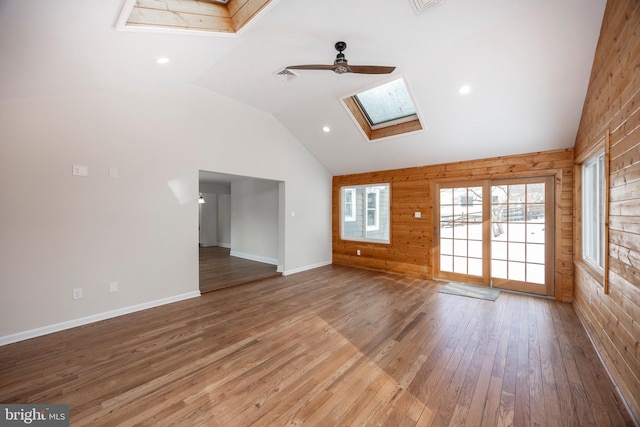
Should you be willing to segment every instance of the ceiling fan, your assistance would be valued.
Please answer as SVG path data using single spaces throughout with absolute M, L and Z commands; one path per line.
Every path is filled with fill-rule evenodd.
M 335 44 L 335 49 L 339 52 L 337 55 L 333 65 L 303 65 L 287 66 L 284 70 L 331 70 L 338 74 L 348 73 L 369 74 L 389 74 L 396 68 L 392 66 L 371 66 L 367 65 L 363 66 L 359 65 L 349 65 L 347 60 L 342 52 L 347 48 L 346 42 L 340 41 Z

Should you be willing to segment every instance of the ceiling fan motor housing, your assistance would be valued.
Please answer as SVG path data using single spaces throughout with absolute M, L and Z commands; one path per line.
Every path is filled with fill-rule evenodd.
M 335 67 L 334 72 L 338 74 L 341 74 L 349 72 L 348 63 L 346 59 L 344 54 L 341 52 L 339 53 L 338 53 L 334 62 Z
M 335 64 L 336 66 L 334 70 L 335 73 L 340 74 L 341 74 L 349 72 L 349 69 L 347 65 L 345 60 L 344 63 L 339 63 Z

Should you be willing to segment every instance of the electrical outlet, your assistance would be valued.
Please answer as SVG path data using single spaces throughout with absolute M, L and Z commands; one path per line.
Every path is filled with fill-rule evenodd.
M 72 292 L 72 298 L 75 300 L 81 299 L 83 297 L 83 293 L 82 288 L 74 288 Z
M 88 176 L 88 167 L 85 165 L 75 165 L 74 163 L 72 170 L 72 174 L 75 176 Z
M 356 251 L 356 255 L 359 256 L 361 255 L 361 251 L 359 249 Z
M 109 285 L 109 292 L 113 293 L 118 291 L 118 282 L 110 282 Z

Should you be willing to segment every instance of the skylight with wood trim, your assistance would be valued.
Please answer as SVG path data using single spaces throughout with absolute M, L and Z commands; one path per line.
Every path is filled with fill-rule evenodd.
M 127 0 L 123 8 L 122 14 L 118 23 L 119 28 L 140 29 L 144 28 L 195 31 L 233 34 L 238 32 L 259 14 L 272 0 Z
M 369 141 L 421 130 L 423 129 L 418 113 L 403 79 L 399 78 L 343 99 L 344 104 Z

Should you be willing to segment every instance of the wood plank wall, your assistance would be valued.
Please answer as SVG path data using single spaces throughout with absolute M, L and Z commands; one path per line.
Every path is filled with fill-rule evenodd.
M 555 293 L 556 299 L 568 302 L 573 298 L 573 236 L 572 231 L 573 217 L 573 160 L 572 149 L 445 164 L 333 177 L 333 263 L 428 278 L 432 277 L 432 257 L 434 221 L 432 185 L 436 181 L 495 179 L 547 175 L 556 175 L 556 192 Z M 372 184 L 383 182 L 391 182 L 391 243 L 387 245 L 340 240 L 340 187 L 348 185 Z M 414 218 L 414 212 L 421 212 L 421 218 Z M 355 255 L 359 248 L 361 256 Z
M 579 158 L 610 133 L 609 194 L 609 246 L 608 250 L 609 272 L 609 294 L 604 294 L 602 286 L 578 260 L 576 264 L 575 301 L 574 306 L 601 356 L 613 376 L 636 419 L 640 420 L 640 128 L 640 0 L 608 0 L 575 147 L 575 157 Z
M 221 4 L 204 1 L 192 0 L 137 0 L 127 21 L 126 26 L 155 27 L 169 29 L 209 31 L 214 32 L 236 33 L 269 4 L 271 0 L 230 0 L 228 4 Z
M 162 28 L 192 30 L 230 32 L 234 32 L 234 28 L 226 5 L 195 1 L 157 0 L 137 0 L 127 21 L 126 26 L 158 27 Z

